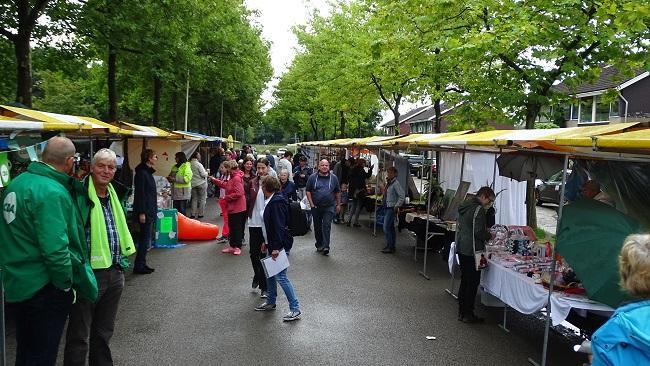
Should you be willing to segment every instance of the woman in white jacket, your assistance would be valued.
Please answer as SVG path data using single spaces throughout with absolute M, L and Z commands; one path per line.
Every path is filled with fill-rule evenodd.
M 199 152 L 197 151 L 191 155 L 190 161 L 192 173 L 193 173 L 191 181 L 191 201 L 190 218 L 194 218 L 196 217 L 200 219 L 204 217 L 204 212 L 207 196 L 207 179 L 208 173 L 200 161 L 201 157 Z

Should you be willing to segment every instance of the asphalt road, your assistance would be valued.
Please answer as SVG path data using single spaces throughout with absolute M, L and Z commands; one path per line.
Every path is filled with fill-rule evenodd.
M 378 252 L 384 245 L 383 236 L 373 237 L 370 229 L 334 225 L 332 235 L 332 250 L 329 258 L 315 253 L 312 234 L 296 238 L 289 273 L 298 295 L 303 313 L 302 320 L 284 324 L 280 318 L 289 308 L 280 289 L 277 311 L 265 313 L 256 312 L 252 309 L 262 301 L 250 287 L 252 271 L 246 248 L 241 258 L 220 253 L 221 246 L 213 242 L 191 244 L 177 249 L 154 249 L 149 254 L 149 265 L 156 268 L 155 274 L 139 276 L 128 273 L 112 344 L 115 365 L 451 365 L 527 365 L 528 356 L 539 360 L 542 348 L 543 324 L 538 317 L 508 313 L 508 334 L 496 326 L 502 319 L 502 309 L 478 307 L 478 311 L 488 317 L 484 325 L 467 325 L 456 320 L 457 302 L 443 290 L 449 285 L 449 276 L 439 254 L 429 256 L 429 281 L 417 274 L 423 263 L 413 261 L 413 238 L 406 232 L 398 234 L 398 252 L 392 256 Z M 552 331 L 548 365 L 577 365 L 582 358 L 571 351 L 572 341 Z M 8 331 L 8 363 L 13 364 L 15 348 L 14 331 L 10 324 Z M 216 205 L 210 198 L 208 220 L 217 221 Z M 436 340 L 427 340 L 426 336 L 435 336 Z

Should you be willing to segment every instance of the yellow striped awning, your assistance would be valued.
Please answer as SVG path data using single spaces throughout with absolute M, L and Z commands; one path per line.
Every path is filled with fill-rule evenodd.
M 130 128 L 121 128 L 121 134 L 137 137 L 150 137 L 167 138 L 178 139 L 182 138 L 179 134 L 172 133 L 157 127 L 153 126 L 144 126 L 128 122 L 120 121 L 119 124 Z
M 107 123 L 96 120 L 96 122 L 91 122 L 79 116 L 67 115 L 40 111 L 22 108 L 2 105 L 0 108 L 4 115 L 21 119 L 25 118 L 43 122 L 47 124 L 60 124 L 65 123 L 75 125 L 77 130 L 92 131 L 96 133 L 116 133 L 118 128 Z
M 8 131 L 21 130 L 46 131 L 77 131 L 86 126 L 81 126 L 69 123 L 60 123 L 54 122 L 50 123 L 25 119 L 14 118 L 0 115 L 0 130 Z
M 582 137 L 574 138 L 567 138 L 557 140 L 558 145 L 581 147 L 612 148 L 619 149 L 650 149 L 650 128 L 643 128 L 615 134 L 610 134 L 590 137 L 588 140 Z
M 370 143 L 371 146 L 417 146 L 427 146 L 440 139 L 458 136 L 466 134 L 472 131 L 468 130 L 462 131 L 443 133 L 433 134 L 411 134 L 394 139 L 383 141 L 376 143 Z

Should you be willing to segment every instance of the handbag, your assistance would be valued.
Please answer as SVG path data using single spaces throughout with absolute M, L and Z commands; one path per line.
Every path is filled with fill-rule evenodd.
M 474 257 L 475 267 L 477 271 L 487 268 L 488 264 L 486 256 L 486 250 L 478 251 L 476 250 L 475 243 L 474 228 L 475 230 L 475 220 L 480 210 L 481 206 L 478 206 L 475 211 L 473 216 L 472 225 L 472 240 Z

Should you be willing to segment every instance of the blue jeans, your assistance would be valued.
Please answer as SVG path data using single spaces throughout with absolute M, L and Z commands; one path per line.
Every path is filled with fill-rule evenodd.
M 268 288 L 267 301 L 265 301 L 269 304 L 275 304 L 277 296 L 277 287 L 276 283 L 279 283 L 282 288 L 289 303 L 289 307 L 290 311 L 299 311 L 299 303 L 297 298 L 293 287 L 290 281 L 287 276 L 287 268 L 276 275 L 267 279 L 267 290 Z
M 355 224 L 358 224 L 359 218 L 360 213 L 363 208 L 364 198 L 356 198 L 352 201 L 350 211 L 350 216 L 348 222 Z
M 13 305 L 16 310 L 16 340 L 17 344 L 16 355 L 16 365 L 55 365 L 57 359 L 59 344 L 65 324 L 72 306 L 73 296 L 72 290 L 65 292 L 49 284 L 40 290 L 30 299 Z
M 316 208 L 312 208 L 311 212 L 314 220 L 314 233 L 316 241 L 315 248 L 330 248 L 330 239 L 331 225 L 336 212 L 335 206 L 328 206 L 324 207 L 318 206 Z
M 395 249 L 396 241 L 396 235 L 394 221 L 395 223 L 395 212 L 393 207 L 387 207 L 385 213 L 383 224 L 383 231 L 384 231 L 387 243 L 387 248 L 393 250 Z

